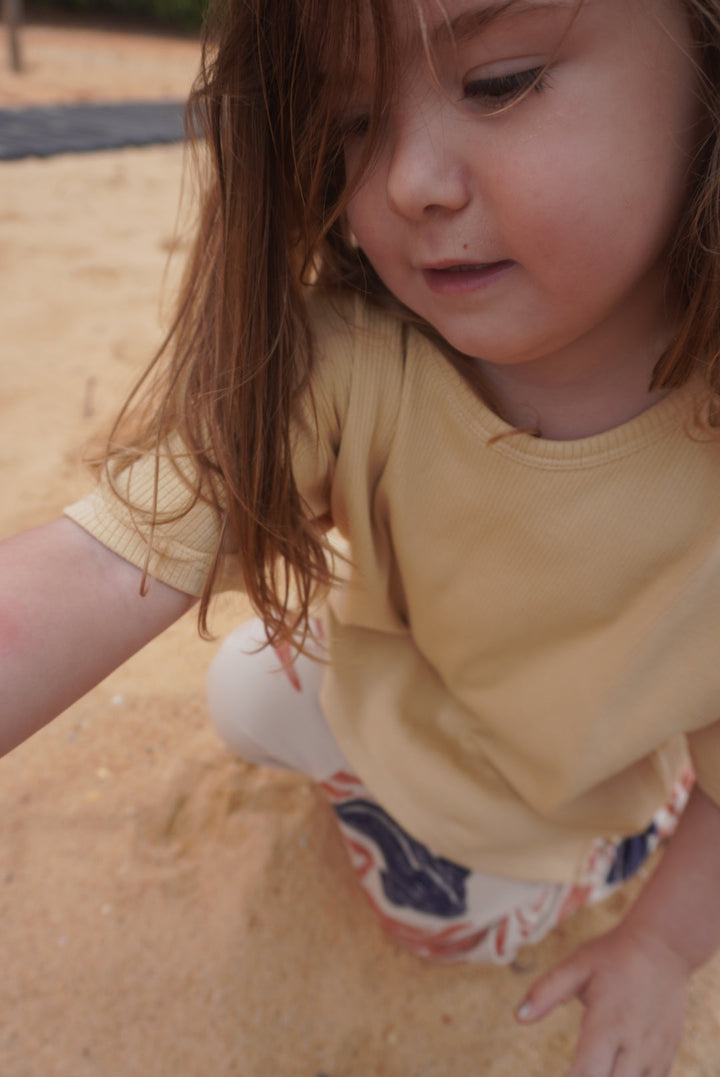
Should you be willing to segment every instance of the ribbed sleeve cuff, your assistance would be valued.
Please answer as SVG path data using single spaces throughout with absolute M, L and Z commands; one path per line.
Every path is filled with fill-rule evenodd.
M 165 452 L 158 459 L 153 455 L 143 456 L 113 476 L 112 483 L 106 474 L 92 493 L 64 509 L 64 514 L 118 555 L 168 585 L 194 596 L 201 596 L 214 558 L 218 540 L 218 521 L 213 507 L 193 494 L 195 484 L 189 460 L 179 457 L 182 475 L 178 471 L 169 453 Z M 238 587 L 240 581 L 224 570 L 220 589 Z M 159 492 L 157 507 L 153 505 L 156 486 Z M 154 528 L 150 524 L 154 517 L 156 521 Z
M 198 597 L 202 594 L 212 559 L 175 540 L 163 542 L 161 550 L 156 540 L 148 558 L 148 535 L 139 528 L 110 514 L 102 494 L 95 492 L 63 509 L 63 514 L 73 520 L 105 546 L 140 569 L 147 569 L 149 575 L 181 591 Z

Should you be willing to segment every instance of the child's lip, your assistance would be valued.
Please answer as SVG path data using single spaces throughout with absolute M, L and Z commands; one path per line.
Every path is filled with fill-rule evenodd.
M 448 259 L 439 262 L 423 265 L 421 269 L 426 282 L 431 290 L 438 293 L 459 293 L 471 291 L 488 285 L 505 274 L 514 267 L 515 263 L 509 259 L 492 262 L 478 262 L 466 260 L 460 261 Z
M 466 259 L 455 259 L 450 258 L 430 263 L 422 263 L 420 267 L 422 271 L 435 271 L 439 272 L 448 271 L 455 271 L 460 272 L 475 269 L 487 269 L 498 266 L 503 266 L 511 264 L 509 260 L 492 261 L 485 261 Z

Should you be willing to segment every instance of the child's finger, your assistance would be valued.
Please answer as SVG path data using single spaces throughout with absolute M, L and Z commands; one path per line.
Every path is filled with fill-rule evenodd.
M 576 956 L 553 969 L 534 984 L 516 1011 L 517 1020 L 528 1023 L 541 1019 L 558 1005 L 568 1001 L 579 994 L 588 982 L 591 974 L 590 966 L 585 962 Z
M 622 1050 L 607 1034 L 603 1035 L 594 1034 L 584 1031 L 578 1042 L 572 1065 L 564 1077 L 586 1077 L 591 1074 L 595 1077 L 615 1077 L 618 1072 L 617 1067 L 622 1057 Z M 640 1070 L 636 1065 L 629 1072 L 635 1077 L 650 1071 Z

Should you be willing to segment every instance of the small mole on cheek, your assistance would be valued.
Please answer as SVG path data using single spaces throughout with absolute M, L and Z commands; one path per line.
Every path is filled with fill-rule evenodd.
M 463 250 L 467 250 L 468 249 L 468 245 L 469 244 L 465 243 L 463 245 Z

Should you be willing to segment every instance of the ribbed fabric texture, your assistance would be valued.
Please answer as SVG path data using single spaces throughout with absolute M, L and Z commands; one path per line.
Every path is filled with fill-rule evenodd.
M 403 826 L 439 853 L 475 869 L 513 878 L 571 882 L 578 876 L 592 838 L 625 836 L 644 829 L 690 752 L 702 787 L 720 802 L 720 663 L 716 658 L 720 605 L 720 445 L 694 435 L 695 389 L 683 389 L 616 430 L 572 442 L 552 442 L 514 432 L 487 408 L 432 343 L 387 315 L 318 303 L 314 309 L 318 350 L 313 386 L 317 429 L 307 400 L 301 401 L 296 422 L 295 476 L 312 516 L 331 518 L 353 550 L 347 584 L 331 596 L 327 616 L 332 663 L 324 681 L 323 706 L 341 748 L 365 784 Z M 149 571 L 177 588 L 198 594 L 216 544 L 215 523 L 207 507 L 197 504 L 187 516 L 156 528 Z M 122 557 L 143 564 L 148 538 L 105 486 L 67 512 Z M 188 490 L 167 464 L 161 474 L 161 510 L 176 509 Z M 144 462 L 133 468 L 130 499 L 147 509 L 155 465 Z

